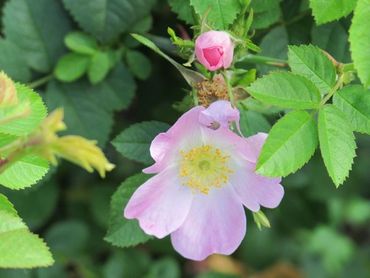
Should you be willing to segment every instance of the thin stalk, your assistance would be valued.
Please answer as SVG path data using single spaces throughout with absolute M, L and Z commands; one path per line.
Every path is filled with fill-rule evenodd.
M 193 88 L 191 92 L 191 93 L 193 100 L 195 106 L 198 106 L 199 104 L 198 98 L 197 91 Z
M 343 84 L 344 75 L 342 74 L 341 74 L 338 79 L 336 83 L 332 89 L 329 92 L 323 99 L 320 104 L 320 106 L 322 106 L 326 104 L 328 100 L 329 101 L 332 98 L 335 93 Z
M 0 155 L 1 155 L 8 152 L 12 152 L 19 148 L 21 148 L 24 144 L 24 139 L 18 139 L 0 148 Z
M 49 81 L 54 78 L 53 74 L 49 74 L 49 75 L 43 77 L 28 84 L 28 87 L 33 88 L 31 89 L 36 88 L 47 83 Z
M 343 64 L 342 66 L 343 72 L 350 72 L 355 71 L 354 64 L 355 63 L 346 63 L 348 64 Z
M 226 71 L 222 71 L 222 74 L 224 78 L 225 82 L 227 86 L 227 90 L 230 101 L 234 106 L 234 96 L 232 91 L 232 87 Z

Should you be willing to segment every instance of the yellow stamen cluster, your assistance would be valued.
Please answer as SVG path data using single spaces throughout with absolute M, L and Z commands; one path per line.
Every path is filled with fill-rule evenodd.
M 183 181 L 183 184 L 194 190 L 192 191 L 208 194 L 209 190 L 213 188 L 220 188 L 228 182 L 230 174 L 233 172 L 228 166 L 229 155 L 224 155 L 220 149 L 208 145 L 204 145 L 199 147 L 196 147 L 186 152 L 180 151 L 182 158 L 180 163 L 179 174 Z

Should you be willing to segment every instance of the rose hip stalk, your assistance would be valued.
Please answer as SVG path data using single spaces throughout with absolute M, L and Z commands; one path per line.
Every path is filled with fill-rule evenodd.
M 221 68 L 226 68 L 230 67 L 233 59 L 234 45 L 228 33 L 221 31 L 210 31 L 202 34 L 196 39 L 195 44 L 195 53 L 198 61 L 205 66 L 208 70 L 213 71 L 217 70 Z
M 278 206 L 284 194 L 284 189 L 280 184 L 281 178 L 266 178 L 255 173 L 256 161 L 267 135 L 261 133 L 248 138 L 242 138 L 229 129 L 229 121 L 239 121 L 239 112 L 226 101 L 219 101 L 212 104 L 208 109 L 198 106 L 185 113 L 167 132 L 159 134 L 153 141 L 150 148 L 151 155 L 155 161 L 154 165 L 144 169 L 144 173 L 152 173 L 157 174 L 139 187 L 133 195 L 124 211 L 124 216 L 130 219 L 137 218 L 141 227 L 146 233 L 161 238 L 171 234 L 172 245 L 184 257 L 195 260 L 202 260 L 213 253 L 226 254 L 232 254 L 240 244 L 246 232 L 246 217 L 243 205 L 254 212 L 260 211 L 260 206 L 271 208 Z

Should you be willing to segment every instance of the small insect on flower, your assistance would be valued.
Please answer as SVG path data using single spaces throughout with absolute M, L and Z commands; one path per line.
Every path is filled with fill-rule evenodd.
M 173 246 L 184 257 L 195 260 L 202 260 L 214 253 L 224 254 L 228 255 L 235 251 L 240 244 L 246 232 L 246 217 L 243 205 L 254 212 L 260 211 L 260 205 L 269 208 L 274 208 L 278 206 L 284 194 L 284 189 L 280 184 L 281 178 L 269 178 L 261 176 L 255 173 L 255 165 L 262 146 L 266 138 L 266 134 L 261 133 L 248 138 L 241 137 L 229 129 L 229 125 L 232 120 L 239 124 L 239 111 L 231 106 L 229 101 L 217 101 L 206 108 L 198 106 L 185 113 L 167 132 L 159 134 L 153 141 L 150 148 L 151 155 L 155 161 L 154 165 L 144 169 L 144 173 L 152 173 L 156 174 L 136 190 L 124 211 L 124 216 L 129 219 L 138 218 L 140 226 L 145 232 L 158 238 L 162 238 L 170 234 Z
M 234 45 L 229 34 L 223 31 L 209 31 L 202 34 L 196 39 L 195 44 L 195 53 L 198 61 L 205 66 L 208 70 L 213 71 L 217 70 L 221 68 L 226 68 L 230 67 L 233 59 Z

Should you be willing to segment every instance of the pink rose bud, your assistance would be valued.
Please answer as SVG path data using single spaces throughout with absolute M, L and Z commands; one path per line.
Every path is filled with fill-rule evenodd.
M 233 56 L 234 46 L 229 34 L 225 32 L 221 31 L 210 31 L 202 34 L 196 39 L 195 46 L 195 53 L 197 58 L 199 62 L 205 66 L 208 70 L 213 71 L 222 68 L 227 68 L 232 64 Z

